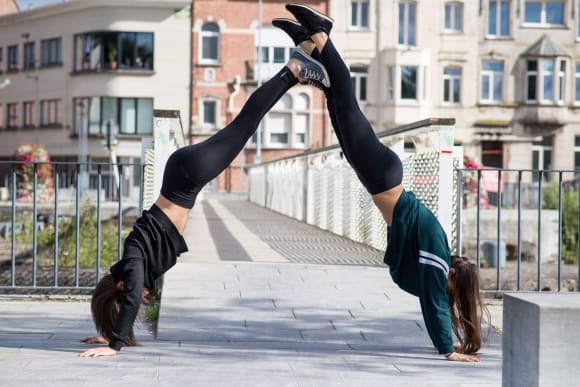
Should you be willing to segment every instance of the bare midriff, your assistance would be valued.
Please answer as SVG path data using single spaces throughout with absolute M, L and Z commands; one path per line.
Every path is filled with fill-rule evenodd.
M 170 219 L 177 229 L 180 234 L 183 235 L 189 216 L 191 209 L 186 208 L 178 205 L 170 201 L 161 195 L 160 195 L 155 203 L 165 214 Z
M 392 223 L 394 209 L 398 200 L 404 190 L 401 184 L 390 189 L 371 196 L 376 206 L 380 211 L 387 224 L 391 225 Z

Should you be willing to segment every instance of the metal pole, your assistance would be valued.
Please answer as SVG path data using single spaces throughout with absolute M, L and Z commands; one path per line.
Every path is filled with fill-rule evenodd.
M 258 48 L 256 69 L 257 83 L 258 89 L 262 83 L 261 71 L 262 55 L 261 28 L 262 28 L 262 0 L 258 0 L 258 28 L 257 32 Z M 262 125 L 260 120 L 256 133 L 256 152 L 254 160 L 255 165 L 261 163 L 261 154 L 262 132 Z

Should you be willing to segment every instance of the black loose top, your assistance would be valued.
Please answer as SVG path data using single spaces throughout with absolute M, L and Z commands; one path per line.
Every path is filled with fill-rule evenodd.
M 124 245 L 123 258 L 109 269 L 116 281 L 124 280 L 124 289 L 120 300 L 121 304 L 119 313 L 108 346 L 118 351 L 129 334 L 137 315 L 141 301 L 143 288 L 153 289 L 156 279 L 175 265 L 178 256 L 182 253 L 188 251 L 185 241 L 173 223 L 159 207 L 153 205 L 149 210 L 145 210 L 135 223 L 132 230 L 125 240 Z

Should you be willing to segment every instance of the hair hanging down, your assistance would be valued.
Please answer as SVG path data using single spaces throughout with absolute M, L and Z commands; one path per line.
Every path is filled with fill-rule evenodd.
M 453 286 L 448 291 L 452 327 L 455 334 L 459 340 L 462 346 L 458 351 L 468 354 L 476 353 L 481 348 L 482 342 L 482 320 L 484 315 L 486 315 L 488 323 L 490 314 L 486 306 L 482 303 L 479 288 L 479 281 L 477 265 L 469 261 L 466 257 L 451 256 L 451 266 L 455 272 L 449 275 L 453 280 Z
M 107 274 L 98 283 L 93 294 L 91 304 L 91 310 L 96 329 L 98 333 L 108 340 L 112 338 L 112 332 L 118 316 L 120 307 L 120 298 L 122 294 L 122 290 L 117 287 L 117 283 L 111 274 Z M 137 345 L 133 330 L 132 328 L 127 338 L 124 342 L 124 346 L 133 346 Z

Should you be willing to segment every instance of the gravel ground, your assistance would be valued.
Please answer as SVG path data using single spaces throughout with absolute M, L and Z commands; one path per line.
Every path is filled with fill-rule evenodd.
M 520 269 L 520 290 L 533 291 L 538 291 L 538 266 L 536 262 L 522 262 Z M 546 263 L 541 265 L 541 290 L 546 291 L 558 291 L 558 267 L 557 263 Z M 573 265 L 561 264 L 561 291 L 578 291 L 579 268 L 578 265 Z M 505 266 L 500 268 L 500 290 L 517 290 L 517 262 L 513 261 L 507 261 Z M 482 268 L 480 272 L 481 286 L 482 290 L 497 290 L 497 268 Z

